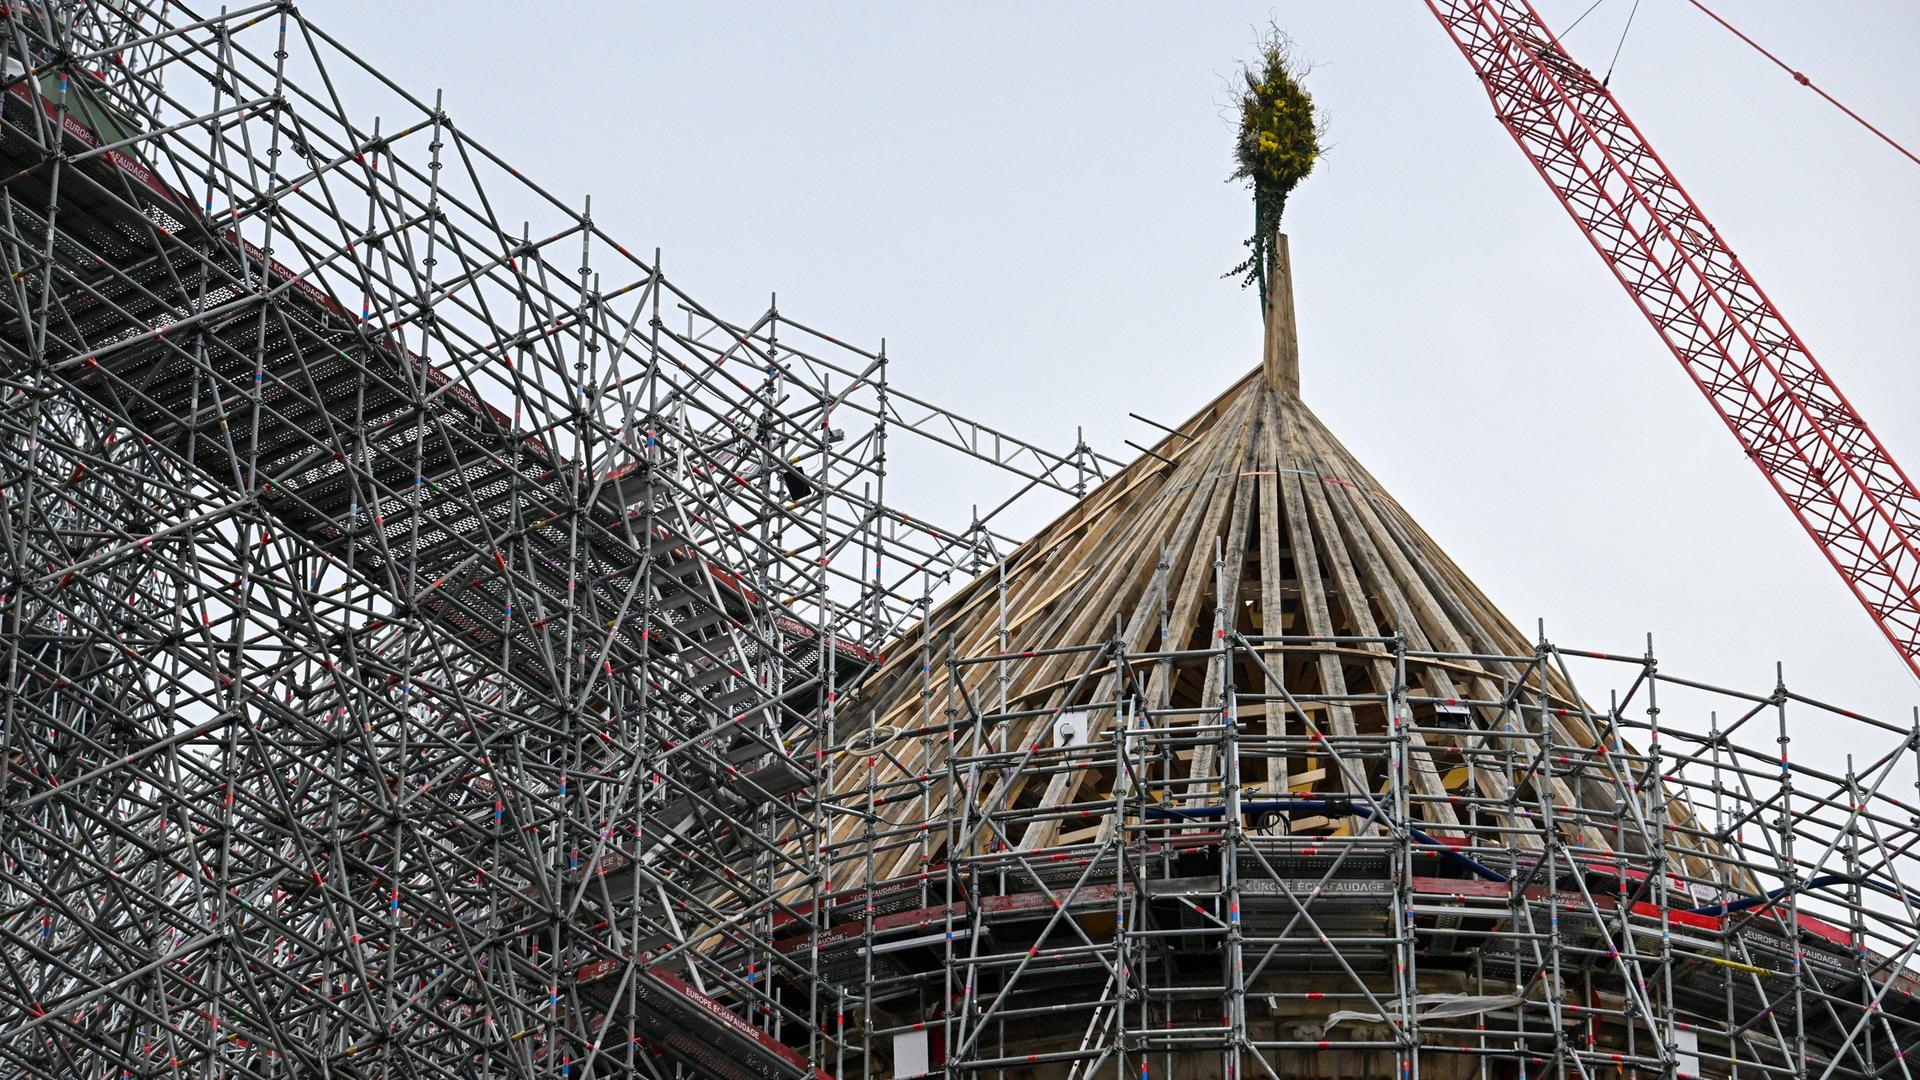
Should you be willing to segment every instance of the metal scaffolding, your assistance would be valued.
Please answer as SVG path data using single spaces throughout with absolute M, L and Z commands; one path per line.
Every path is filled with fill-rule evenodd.
M 820 1050 L 784 1046 L 754 1025 L 810 1029 L 820 991 L 782 997 L 767 980 L 669 946 L 690 922 L 737 940 L 762 916 L 797 910 L 820 885 L 778 845 L 817 830 L 815 746 L 834 722 L 834 700 L 949 579 L 968 576 L 1006 544 L 994 516 L 1021 495 L 1081 492 L 1115 464 L 1083 447 L 1057 454 L 897 391 L 884 356 L 825 336 L 773 309 L 742 324 L 715 315 L 595 224 L 488 151 L 438 106 L 410 95 L 285 3 L 262 3 L 204 16 L 172 2 L 0 7 L 4 71 L 0 397 L 6 801 L 0 824 L 0 1061 L 19 1076 L 546 1075 L 610 1068 L 649 1038 L 691 1060 L 736 1056 L 756 1075 L 799 1075 Z M 1005 479 L 983 515 L 951 528 L 893 508 L 886 487 L 887 442 L 905 434 L 984 462 Z M 659 953 L 605 988 L 572 977 L 584 964 Z
M 1655 659 L 1540 647 L 1528 656 L 1423 653 L 1399 638 L 1230 637 L 1212 648 L 1130 653 L 1108 641 L 1065 651 L 1079 686 L 1119 671 L 1115 692 L 1062 711 L 993 707 L 990 689 L 1007 670 L 1051 659 L 1028 651 L 940 658 L 951 679 L 922 727 L 889 733 L 889 748 L 865 748 L 852 806 L 877 821 L 895 799 L 924 799 L 926 785 L 884 781 L 890 763 L 907 775 L 938 775 L 968 798 L 934 828 L 861 829 L 843 855 L 859 863 L 905 844 L 932 855 L 927 872 L 847 889 L 820 939 L 825 971 L 866 990 L 857 1041 L 873 1058 L 862 1075 L 888 1076 L 903 1057 L 955 1076 L 1901 1077 L 1920 1033 L 1920 917 L 1909 889 L 1920 832 L 1920 726 L 1884 724 L 1775 687 L 1760 694 L 1711 687 L 1662 672 Z M 1305 690 L 1315 659 L 1331 651 L 1385 662 L 1395 674 L 1382 693 L 1331 695 Z M 1002 798 L 1014 778 L 1089 772 L 1113 778 L 1104 801 L 1054 805 Z M 1419 686 L 1422 667 L 1512 671 L 1488 698 L 1436 699 Z M 1155 669 L 1214 672 L 1216 703 L 1150 699 Z M 1857 749 L 1842 773 L 1796 762 L 1793 743 L 1839 736 Z M 1042 821 L 1101 822 L 1091 835 L 1036 849 L 1020 838 Z M 1380 727 L 1341 736 L 1327 719 L 1340 706 L 1382 716 Z M 1407 781 L 1426 758 L 1448 776 L 1446 795 L 1427 795 Z M 1576 669 L 1611 702 L 1594 711 L 1569 692 Z M 1510 798 L 1474 796 L 1476 773 L 1503 776 Z M 1468 713 L 1494 717 L 1497 737 L 1466 738 Z M 1457 827 L 1423 825 L 1438 800 L 1458 811 Z M 1556 779 L 1583 792 L 1576 805 L 1545 796 Z M 1569 720 L 1598 737 L 1580 746 L 1557 734 Z
M 284 2 L 203 14 L 170 1 L 36 2 L 0 6 L 0 679 L 0 1075 L 25 1077 L 1076 1076 L 1907 1076 L 1914 979 L 1915 728 L 1851 715 L 1786 692 L 1710 691 L 1632 659 L 1499 640 L 1462 651 L 1375 586 L 1401 567 L 1344 568 L 1347 598 L 1376 592 L 1378 625 L 1282 633 L 1281 609 L 1310 622 L 1278 524 L 1246 524 L 1279 469 L 1252 449 L 1228 541 L 1271 552 L 1264 633 L 1235 604 L 1252 582 L 1216 545 L 1185 602 L 1210 631 L 1193 642 L 1161 602 L 1157 644 L 1105 627 L 1024 648 L 1030 615 L 1009 612 L 1009 508 L 1154 489 L 1200 429 L 1184 425 L 1131 467 L 1080 445 L 1055 451 L 975 422 L 893 386 L 886 352 L 849 345 L 774 308 L 742 322 L 715 314 L 597 226 Z M 888 473 L 889 443 L 907 437 L 976 472 L 968 521 L 909 513 Z M 1842 773 L 1792 762 L 1788 714 L 1877 743 Z M 967 642 L 926 630 L 950 594 L 996 601 Z M 1347 520 L 1296 479 L 1271 504 L 1331 533 Z M 1224 456 L 1235 416 L 1269 433 L 1295 406 L 1251 396 L 1217 415 Z M 1021 579 L 1040 611 L 1078 580 Z M 1573 688 L 1581 666 L 1615 692 L 1604 709 Z M 1366 526 L 1414 544 L 1395 518 Z

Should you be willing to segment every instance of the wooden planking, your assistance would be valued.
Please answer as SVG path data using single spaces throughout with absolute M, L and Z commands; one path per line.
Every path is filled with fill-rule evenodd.
M 940 722 L 961 700 L 944 661 L 995 652 L 1118 641 L 1129 651 L 1215 641 L 1237 625 L 1243 600 L 1252 600 L 1265 633 L 1405 635 L 1411 648 L 1527 656 L 1533 647 L 1295 396 L 1276 390 L 1256 371 L 1155 447 L 1155 454 L 1121 471 L 947 602 L 890 650 L 884 668 L 847 696 L 842 715 L 898 729 Z M 945 771 L 951 754 L 972 748 L 942 736 L 896 741 L 887 754 L 839 753 L 829 774 L 833 801 L 865 807 L 868 785 L 924 785 L 923 795 L 873 805 L 875 833 L 897 832 L 903 842 L 873 860 L 875 878 L 915 873 L 922 846 L 904 840 L 926 826 L 936 858 L 945 840 L 939 822 L 1016 805 L 1055 807 L 1107 798 L 1085 769 L 1034 777 L 986 770 L 971 790 L 952 789 Z M 1076 652 L 1008 664 L 1007 701 L 1038 715 L 1009 724 L 995 744 L 1018 748 L 1048 742 L 1054 712 L 1087 700 L 1113 701 L 1122 679 L 1110 657 Z M 1433 745 L 1414 732 L 1408 778 L 1417 793 L 1439 800 L 1415 807 L 1426 827 L 1453 832 L 1461 823 L 1444 795 L 1474 792 L 1504 800 L 1504 775 L 1459 768 L 1452 744 L 1500 747 L 1497 710 L 1483 709 L 1471 729 Z M 1392 684 L 1394 670 L 1385 649 L 1262 646 L 1261 654 L 1276 676 L 1306 678 L 1292 692 L 1346 695 L 1356 670 L 1367 694 Z M 1418 696 L 1495 699 L 1526 672 L 1514 665 L 1459 659 L 1409 664 Z M 1378 706 L 1313 705 L 1303 714 L 1276 700 L 1240 709 L 1241 720 L 1273 735 L 1302 732 L 1305 719 L 1336 737 L 1378 732 L 1386 719 Z M 1154 664 L 1141 668 L 1142 682 L 1154 707 L 1219 708 L 1220 660 Z M 1374 788 L 1377 777 L 1342 776 L 1335 760 L 1324 754 L 1269 758 L 1246 782 L 1275 791 L 1356 791 Z M 1012 838 L 1026 851 L 1105 840 L 1117 824 L 1105 817 L 1033 823 Z M 1571 706 L 1554 737 L 1589 744 L 1596 736 L 1556 673 L 1528 675 L 1528 683 Z M 1188 783 L 1187 795 L 1207 798 L 1220 765 L 1212 748 L 1196 748 L 1168 781 Z M 1554 801 L 1612 811 L 1609 786 L 1552 779 Z M 967 695 L 989 709 L 1000 699 L 999 665 L 960 668 Z M 857 846 L 869 824 L 851 816 L 835 823 L 831 840 Z M 838 860 L 835 879 L 867 873 L 855 855 Z M 1262 679 L 1238 689 L 1277 697 L 1280 688 Z M 1321 827 L 1378 829 L 1378 824 L 1346 820 Z M 1096 739 L 1114 722 L 1105 712 L 1093 719 Z M 1589 829 L 1583 841 L 1604 849 L 1606 839 Z
M 1279 412 L 1273 397 L 1266 398 L 1265 425 L 1258 443 L 1260 450 L 1260 474 L 1257 478 L 1260 523 L 1259 566 L 1263 634 L 1287 633 L 1282 570 L 1285 559 L 1281 515 L 1282 460 Z M 1266 759 L 1264 781 L 1269 792 L 1282 793 L 1290 790 L 1290 760 L 1284 755 L 1270 751 Z M 1271 739 L 1285 736 L 1287 724 L 1287 705 L 1271 700 L 1262 707 L 1264 733 Z M 1270 699 L 1280 696 L 1281 687 L 1273 678 L 1262 675 L 1262 692 Z M 1267 667 L 1284 680 L 1285 655 L 1278 655 Z M 1325 682 L 1327 666 L 1339 669 L 1337 662 L 1321 666 L 1322 693 L 1332 693 Z M 1314 578 L 1312 589 L 1320 588 L 1316 570 L 1302 576 Z M 1296 546 L 1290 552 L 1297 565 L 1301 554 Z M 1302 581 L 1303 607 L 1308 586 Z
M 1209 646 L 1217 649 L 1235 627 L 1240 603 L 1240 584 L 1246 565 L 1247 536 L 1259 470 L 1259 445 L 1267 424 L 1269 395 L 1261 395 L 1260 408 L 1253 413 L 1252 431 L 1241 456 L 1242 466 L 1233 480 L 1232 507 L 1215 582 L 1215 613 Z M 1204 677 L 1203 704 L 1216 710 L 1225 708 L 1221 687 L 1226 673 L 1224 660 L 1217 656 L 1209 660 Z M 1204 778 L 1220 768 L 1213 745 L 1199 746 L 1193 758 L 1192 775 Z M 1189 785 L 1189 796 L 1222 789 L 1218 782 Z
M 1204 541 L 1216 536 L 1237 481 L 1237 469 L 1230 473 L 1226 468 L 1237 461 L 1248 435 L 1248 421 L 1258 394 L 1250 394 L 1236 401 L 1226 412 L 1230 420 L 1219 429 L 1226 437 L 1214 440 L 1217 452 L 1207 458 L 1207 468 L 1185 493 L 1184 506 L 1156 570 L 1164 581 L 1162 592 L 1172 598 L 1167 624 L 1182 633 L 1194 625 L 1194 615 L 1205 594 L 1205 567 L 1212 562 L 1212 544 Z M 1054 774 L 1039 804 L 1045 808 L 1069 801 L 1086 774 Z M 1144 646 L 1156 609 L 1144 602 L 1136 607 L 1123 637 L 1130 649 Z M 1024 851 L 1050 845 L 1059 828 L 1057 821 L 1041 821 L 1029 828 L 1020 845 Z M 1162 668 L 1157 668 L 1148 680 L 1147 695 L 1153 708 L 1164 707 L 1167 691 Z M 1172 568 L 1184 554 L 1183 573 L 1168 580 L 1162 567 Z M 1103 718 L 1097 718 L 1089 733 L 1090 739 L 1104 734 Z M 1186 641 L 1162 642 L 1165 647 L 1185 648 Z

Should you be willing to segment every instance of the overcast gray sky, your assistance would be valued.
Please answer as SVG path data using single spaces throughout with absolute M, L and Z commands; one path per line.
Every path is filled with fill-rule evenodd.
M 1635 652 L 1650 631 L 1667 669 L 1764 691 L 1779 658 L 1796 690 L 1901 720 L 1920 697 L 1915 683 L 1501 129 L 1468 67 L 1418 0 L 1230 4 L 700 5 L 308 0 L 303 10 L 418 93 L 440 88 L 459 123 L 559 194 L 593 194 L 596 220 L 632 248 L 664 247 L 667 272 L 719 312 L 747 317 L 778 290 L 783 311 L 856 341 L 887 339 L 898 384 L 981 419 L 1066 449 L 1077 425 L 1109 452 L 1153 434 L 1126 413 L 1181 420 L 1258 361 L 1257 301 L 1220 275 L 1241 259 L 1251 201 L 1231 185 L 1225 78 L 1270 15 L 1316 63 L 1309 87 L 1331 118 L 1331 153 L 1289 204 L 1307 401 L 1513 619 L 1569 645 Z M 1611 83 L 1639 125 L 1910 473 L 1920 466 L 1920 377 L 1911 325 L 1920 278 L 1920 168 L 1896 156 L 1680 0 L 1641 0 Z M 1920 143 L 1920 4 L 1857 1 L 1719 0 L 1727 16 L 1888 131 Z M 1605 0 L 1566 41 L 1579 60 L 1604 71 L 1635 0 Z M 964 508 L 966 496 L 930 477 L 902 477 L 889 495 L 910 509 Z M 1550 24 L 1564 28 L 1591 0 L 1537 0 Z

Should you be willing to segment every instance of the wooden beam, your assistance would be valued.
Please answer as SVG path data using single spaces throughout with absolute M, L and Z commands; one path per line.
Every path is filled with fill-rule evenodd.
M 1299 357 L 1288 238 L 1282 233 L 1275 236 L 1273 258 L 1269 275 L 1263 360 L 1263 372 L 1266 383 L 1285 398 L 1298 398 L 1300 393 Z

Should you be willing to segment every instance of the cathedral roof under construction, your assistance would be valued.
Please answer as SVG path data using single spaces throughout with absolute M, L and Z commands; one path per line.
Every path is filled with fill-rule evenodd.
M 849 861 L 864 830 L 881 837 L 878 856 L 855 875 L 878 881 L 908 875 L 945 856 L 915 826 L 984 811 L 1031 810 L 970 843 L 1033 850 L 1096 842 L 1115 829 L 1114 788 L 1133 782 L 1074 757 L 1062 740 L 1098 743 L 1132 714 L 1203 726 L 1230 712 L 1248 741 L 1318 740 L 1321 753 L 1242 753 L 1242 800 L 1353 797 L 1385 789 L 1389 755 L 1365 751 L 1365 739 L 1389 732 L 1396 707 L 1406 727 L 1411 818 L 1440 836 L 1461 822 L 1464 807 L 1506 804 L 1519 780 L 1481 766 L 1461 750 L 1526 724 L 1535 735 L 1591 747 L 1598 726 L 1551 668 L 1491 658 L 1530 655 L 1535 647 L 1301 401 L 1288 272 L 1273 282 L 1266 361 L 949 600 L 888 652 L 888 662 L 842 703 L 840 731 L 858 730 L 837 762 L 829 788 L 837 805 L 869 805 L 879 827 L 849 817 L 834 839 Z M 1179 759 L 1160 763 L 1155 800 L 1189 809 L 1220 801 L 1222 771 L 1213 742 L 1198 737 Z M 1607 849 L 1599 818 L 1619 811 L 1616 779 L 1552 778 L 1554 804 L 1592 809 L 1591 820 L 1566 822 L 1591 847 Z M 1357 815 L 1302 812 L 1267 816 L 1262 828 L 1335 833 L 1382 827 Z M 989 755 L 998 748 L 1015 757 L 1057 751 L 1054 768 L 1007 767 L 963 775 L 952 767 L 955 754 Z M 1407 700 L 1392 703 L 1394 636 L 1410 651 Z M 1529 722 L 1511 704 L 1522 699 L 1549 704 Z

